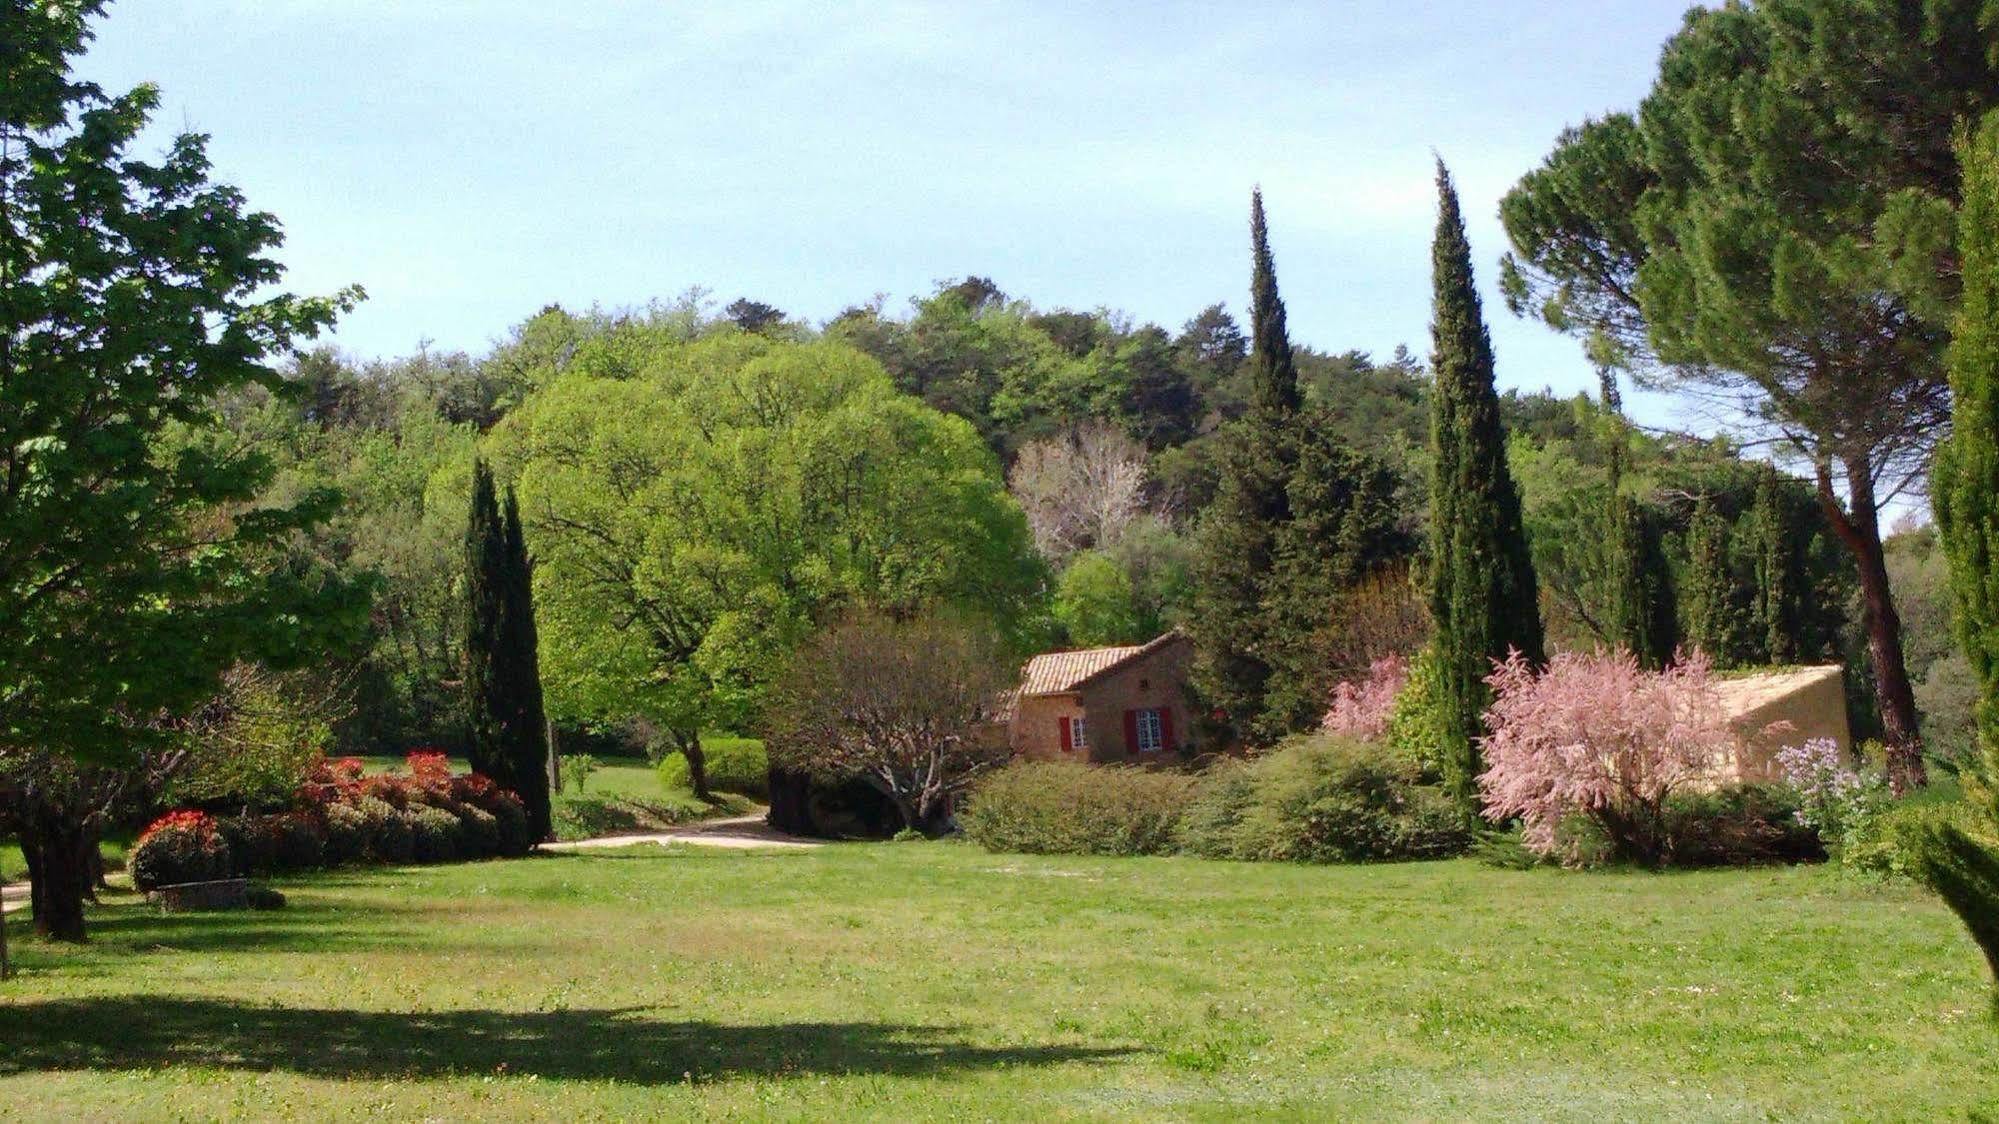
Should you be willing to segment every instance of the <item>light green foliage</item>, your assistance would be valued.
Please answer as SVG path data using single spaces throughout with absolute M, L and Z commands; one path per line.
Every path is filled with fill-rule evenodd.
M 1197 787 L 1197 778 L 1180 773 L 1057 762 L 1021 760 L 987 777 L 975 788 L 958 818 L 967 839 L 991 852 L 1087 855 L 1141 855 L 1171 853 L 1175 848 L 1174 827 Z
M 518 481 L 533 554 L 545 681 L 554 711 L 564 719 L 607 720 L 637 711 L 671 730 L 742 725 L 786 651 L 835 605 L 862 601 L 904 611 L 935 601 L 975 608 L 1017 644 L 1030 644 L 1042 575 L 1021 513 L 1006 494 L 994 459 L 967 425 L 896 392 L 876 362 L 833 343 L 794 344 L 752 335 L 723 334 L 688 343 L 648 342 L 615 377 L 595 377 L 578 364 L 507 417 L 489 440 L 494 457 Z
M 224 674 L 221 691 L 183 731 L 188 744 L 189 760 L 171 781 L 162 802 L 171 806 L 230 803 L 255 808 L 280 808 L 290 805 L 313 767 L 323 759 L 332 741 L 331 723 L 343 708 L 319 689 L 308 674 L 274 675 L 244 664 Z
M 1341 863 L 1436 858 L 1462 853 L 1472 841 L 1464 819 L 1442 788 L 1420 784 L 1421 767 L 1416 760 L 1367 744 L 1319 737 L 1295 740 L 1262 757 L 1220 765 L 1203 777 L 1202 787 L 1180 822 L 1178 837 L 1184 851 L 1206 857 L 1258 861 Z
M 580 795 L 587 793 L 589 777 L 599 769 L 599 761 L 592 755 L 587 753 L 563 755 L 561 763 L 561 776 L 565 787 Z
M 702 735 L 699 743 L 704 757 L 707 783 L 713 792 L 730 793 L 761 799 L 767 796 L 769 788 L 769 762 L 761 739 Z M 686 758 L 678 753 L 671 753 L 660 760 L 657 770 L 662 786 L 669 790 L 692 790 L 691 779 Z
M 1058 579 L 1053 604 L 1054 619 L 1063 627 L 1071 647 L 1093 647 L 1141 642 L 1151 637 L 1143 635 L 1131 581 L 1113 559 L 1102 552 L 1086 551 L 1074 557 Z
M 1418 762 L 1427 778 L 1443 777 L 1445 757 L 1451 738 L 1449 711 L 1450 701 L 1443 693 L 1436 651 L 1425 647 L 1411 660 L 1407 680 L 1397 696 L 1383 739 L 1393 752 Z
M 282 240 L 275 217 L 250 210 L 235 190 L 209 181 L 204 137 L 187 133 L 133 152 L 160 98 L 150 85 L 114 96 L 67 73 L 102 3 L 5 0 L 0 9 L 9 48 L 0 54 L 0 130 L 9 156 L 0 170 L 0 288 L 8 315 L 0 328 L 0 479 L 0 612 L 0 743 L 111 761 L 158 737 L 154 718 L 188 708 L 213 692 L 220 673 L 243 656 L 300 664 L 357 637 L 364 592 L 284 564 L 292 535 L 323 522 L 338 500 L 323 490 L 299 496 L 295 503 L 226 515 L 257 496 L 272 474 L 269 457 L 218 437 L 213 411 L 219 395 L 280 381 L 267 364 L 330 324 L 360 293 L 305 299 L 274 290 L 283 273 L 274 255 Z

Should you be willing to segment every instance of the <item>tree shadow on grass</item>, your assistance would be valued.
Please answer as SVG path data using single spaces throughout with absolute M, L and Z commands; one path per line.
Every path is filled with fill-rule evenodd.
M 973 1069 L 1106 1061 L 1139 1052 L 1136 1048 L 1069 1045 L 984 1046 L 965 1041 L 949 1027 L 855 1022 L 746 1025 L 652 1019 L 636 1008 L 542 1012 L 478 1010 L 414 1013 L 270 1007 L 162 995 L 20 1003 L 0 1007 L 0 1075 L 47 1071 L 195 1066 L 262 1072 L 276 1070 L 321 1077 L 379 1079 L 503 1073 L 575 1080 L 613 1080 L 651 1085 L 742 1076 L 825 1074 L 921 1075 Z

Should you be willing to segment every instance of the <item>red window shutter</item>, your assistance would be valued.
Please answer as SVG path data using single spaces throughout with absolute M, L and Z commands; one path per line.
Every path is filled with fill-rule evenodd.
M 1139 752 L 1138 726 L 1138 711 L 1129 709 L 1124 712 L 1123 718 L 1125 742 L 1128 754 L 1135 754 Z
M 1067 716 L 1063 716 L 1058 719 L 1060 736 L 1060 747 L 1065 753 L 1073 750 L 1071 719 Z
M 1162 750 L 1173 750 L 1178 748 L 1174 739 L 1173 716 L 1170 706 L 1159 709 L 1159 717 L 1161 732 Z

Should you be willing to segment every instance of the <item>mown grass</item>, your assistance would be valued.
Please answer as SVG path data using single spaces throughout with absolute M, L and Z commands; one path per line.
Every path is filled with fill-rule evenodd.
M 1957 1119 L 1999 1104 L 1999 1049 L 1977 951 L 1947 912 L 1913 889 L 1862 886 L 1820 867 L 1663 875 L 1496 871 L 1468 862 L 1347 868 L 1235 865 L 1187 859 L 999 858 L 955 844 L 851 844 L 798 853 L 636 849 L 446 867 L 331 872 L 283 884 L 294 904 L 278 914 L 160 915 L 127 903 L 96 912 L 96 943 L 80 951 L 16 942 L 25 971 L 0 1004 L 0 1107 L 24 1118 L 330 1117 L 768 1119 Z

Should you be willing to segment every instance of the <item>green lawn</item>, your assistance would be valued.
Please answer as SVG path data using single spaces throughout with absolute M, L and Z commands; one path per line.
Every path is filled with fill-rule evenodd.
M 161 916 L 128 902 L 98 910 L 93 946 L 68 950 L 16 940 L 26 975 L 3 989 L 0 1112 L 32 1118 L 274 1116 L 1027 1119 L 1164 1118 L 1963 1119 L 1975 1105 L 1999 1106 L 1999 1032 L 1982 1019 L 1988 995 L 1978 952 L 1947 912 L 1911 889 L 1861 887 L 1824 868 L 1663 875 L 1495 871 L 1470 862 L 1350 868 L 993 856 L 959 844 L 844 844 L 806 853 L 643 849 L 444 867 L 329 873 L 284 883 L 293 904 L 281 913 Z

